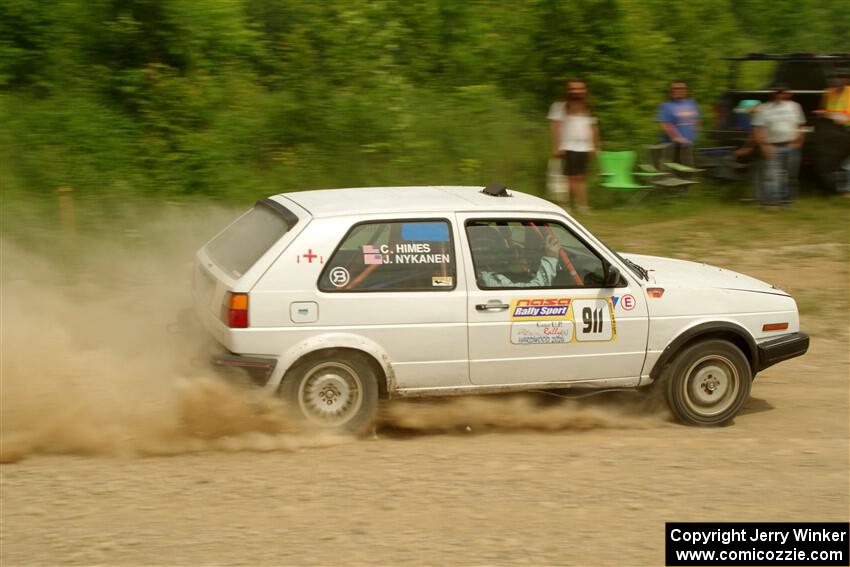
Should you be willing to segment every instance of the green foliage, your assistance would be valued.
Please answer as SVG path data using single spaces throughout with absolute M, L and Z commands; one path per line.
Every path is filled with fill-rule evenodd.
M 321 2 L 267 0 L 1 0 L 0 7 L 0 147 L 3 191 L 16 195 L 46 195 L 60 186 L 72 186 L 77 195 L 171 198 L 194 194 L 241 200 L 279 191 L 321 187 L 390 184 L 481 184 L 497 179 L 533 192 L 542 187 L 548 147 L 547 109 L 568 76 L 584 76 L 589 83 L 607 149 L 632 149 L 656 137 L 655 111 L 671 78 L 685 78 L 706 112 L 727 80 L 721 58 L 751 51 L 834 51 L 840 49 L 850 26 L 845 5 L 837 0 L 693 0 L 680 4 L 659 0 L 532 0 L 522 3 L 440 0 L 328 0 Z

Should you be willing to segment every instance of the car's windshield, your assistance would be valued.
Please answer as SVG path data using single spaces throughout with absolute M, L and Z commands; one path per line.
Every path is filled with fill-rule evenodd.
M 645 268 L 634 262 L 624 257 L 610 247 L 597 237 L 596 239 L 599 244 L 623 263 L 639 278 L 649 281 L 648 272 Z
M 297 217 L 280 205 L 273 206 L 262 200 L 252 209 L 238 219 L 208 244 L 206 250 L 211 260 L 220 268 L 234 277 L 240 277 L 276 242 L 297 222 Z

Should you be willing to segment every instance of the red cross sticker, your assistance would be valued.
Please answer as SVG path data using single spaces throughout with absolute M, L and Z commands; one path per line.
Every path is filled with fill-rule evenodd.
M 318 258 L 320 264 L 323 264 L 323 257 L 317 255 L 313 253 L 312 249 L 308 249 L 308 253 L 300 255 L 296 257 L 296 262 L 299 263 L 302 256 L 308 261 L 311 265 L 314 259 Z

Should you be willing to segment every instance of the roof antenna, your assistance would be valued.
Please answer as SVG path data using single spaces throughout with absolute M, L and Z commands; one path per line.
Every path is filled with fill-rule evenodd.
M 494 182 L 487 185 L 482 191 L 484 194 L 496 197 L 508 197 L 512 196 L 507 192 L 507 187 L 503 184 Z

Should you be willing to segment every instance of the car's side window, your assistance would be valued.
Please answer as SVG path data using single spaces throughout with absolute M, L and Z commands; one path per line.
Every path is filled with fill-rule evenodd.
M 607 268 L 606 262 L 596 254 L 563 225 L 545 220 L 488 220 L 467 221 L 466 231 L 474 265 L 477 285 L 481 289 L 498 289 L 518 287 L 533 288 L 598 288 L 604 285 Z
M 445 291 L 454 289 L 456 284 L 455 261 L 450 224 L 443 220 L 388 221 L 359 223 L 351 228 L 331 257 L 319 279 L 319 289 L 328 292 L 351 291 Z

